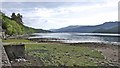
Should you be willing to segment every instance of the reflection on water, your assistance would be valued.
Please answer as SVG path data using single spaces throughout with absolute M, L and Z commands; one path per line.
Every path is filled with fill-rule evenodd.
M 65 40 L 60 40 L 66 42 L 71 42 L 75 43 L 80 42 L 119 42 L 118 38 L 120 38 L 120 34 L 109 34 L 95 33 L 35 33 L 31 35 L 35 35 L 34 36 L 29 38 L 54 38 L 63 39 L 67 39 Z

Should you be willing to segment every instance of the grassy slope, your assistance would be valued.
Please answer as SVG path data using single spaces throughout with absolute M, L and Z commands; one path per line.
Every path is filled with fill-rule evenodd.
M 37 32 L 51 32 L 49 31 L 40 29 L 36 29 L 29 27 L 26 26 L 21 23 L 17 23 L 16 21 L 12 20 L 10 19 L 12 18 L 10 18 L 1 12 L 0 13 L 0 19 L 2 19 L 1 23 L 2 21 L 2 27 L 5 31 L 6 29 L 6 34 L 11 35 L 16 35 L 27 34 Z
M 28 33 L 29 33 L 36 31 L 32 28 L 27 27 L 21 24 L 16 23 L 14 20 L 12 20 L 8 17 L 4 15 L 2 17 L 2 28 L 5 29 L 7 34 L 12 35 L 16 35 Z

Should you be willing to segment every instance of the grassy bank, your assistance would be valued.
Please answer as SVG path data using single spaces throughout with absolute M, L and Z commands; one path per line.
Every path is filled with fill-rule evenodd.
M 27 44 L 26 47 L 26 52 L 30 55 L 37 57 L 39 57 L 41 59 L 45 66 L 51 65 L 56 66 L 60 65 L 71 66 L 76 66 L 74 65 L 79 66 L 95 66 L 99 65 L 99 61 L 104 61 L 104 57 L 105 56 L 101 55 L 101 53 L 95 50 L 89 49 L 91 48 L 76 46 L 70 46 L 67 44 Z
M 2 40 L 3 43 L 23 43 L 21 42 L 25 43 L 32 42 L 32 41 L 24 39 L 8 39 L 6 40 Z

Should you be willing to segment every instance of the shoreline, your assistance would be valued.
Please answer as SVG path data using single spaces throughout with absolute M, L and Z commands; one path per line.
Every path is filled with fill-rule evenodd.
M 108 63 L 109 62 L 110 65 L 111 63 L 111 67 L 113 65 L 117 66 L 120 65 L 119 60 L 120 59 L 119 56 L 120 50 L 120 46 L 115 44 L 108 43 L 94 42 L 86 42 L 82 43 L 84 42 L 80 43 L 67 43 L 56 41 L 58 42 L 54 41 L 45 41 L 41 42 L 43 41 L 39 42 L 38 41 L 34 42 L 22 43 L 23 44 L 68 44 L 68 46 L 77 46 L 90 48 L 94 50 L 96 50 L 102 53 L 102 54 L 105 58 L 106 59 L 107 59 L 108 62 L 105 62 Z M 3 46 L 5 44 L 4 42 Z
M 53 38 L 27 38 L 27 40 L 29 40 L 34 41 L 39 43 L 43 42 L 50 43 L 48 42 L 53 43 L 64 43 L 68 44 L 66 43 L 70 44 L 69 43 L 73 44 L 77 44 L 88 43 L 92 43 L 105 44 L 116 45 L 120 45 L 120 44 L 119 40 L 118 42 L 109 42 L 105 41 L 107 42 L 103 41 L 91 41 L 93 42 L 89 41 L 77 41 L 79 42 L 75 41 L 74 41 L 67 39 Z

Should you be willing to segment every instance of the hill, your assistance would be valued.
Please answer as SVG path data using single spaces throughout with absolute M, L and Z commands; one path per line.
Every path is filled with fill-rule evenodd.
M 119 27 L 120 29 L 120 25 L 113 27 L 109 29 L 105 29 L 101 28 L 93 32 L 96 33 L 116 33 L 120 34 Z
M 118 21 L 114 22 L 106 22 L 102 24 L 93 26 L 78 26 L 80 25 L 74 26 L 70 26 L 58 29 L 51 30 L 54 32 L 75 32 L 86 33 L 120 33 L 120 32 L 118 32 L 118 27 L 120 27 L 119 24 L 120 22 L 116 22 Z
M 5 15 L 4 13 L 0 12 L 0 19 L 1 19 L 0 23 L 2 23 L 2 28 L 5 32 L 6 34 L 11 35 L 16 35 L 27 34 L 37 32 L 51 32 L 46 30 L 40 29 L 36 29 L 23 25 L 22 18 L 20 17 L 23 17 L 19 14 L 15 16 L 14 12 L 11 17 L 11 18 Z

